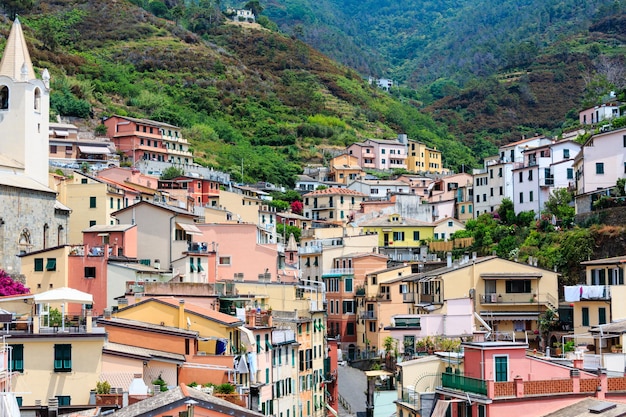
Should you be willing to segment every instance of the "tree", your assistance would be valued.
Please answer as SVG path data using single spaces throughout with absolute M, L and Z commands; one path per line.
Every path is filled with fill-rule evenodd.
M 162 174 L 160 177 L 161 180 L 168 180 L 179 177 L 184 175 L 184 170 L 180 168 L 178 168 L 174 166 L 170 166 L 162 172 Z
M 16 17 L 19 13 L 26 12 L 32 9 L 34 5 L 34 0 L 0 0 L 0 7 L 8 13 L 11 20 L 15 20 Z
M 561 188 L 553 191 L 546 202 L 543 214 L 551 218 L 553 215 L 555 219 L 560 221 L 563 227 L 570 227 L 573 223 L 575 213 L 575 209 L 571 204 L 573 201 L 573 194 L 565 188 Z
M 29 293 L 29 289 L 24 286 L 23 284 L 18 281 L 16 281 L 9 275 L 4 271 L 0 269 L 0 296 L 4 296 L 24 294 Z
M 299 201 L 295 201 L 291 203 L 290 208 L 291 206 L 291 211 L 296 214 L 301 215 L 303 210 L 303 204 Z
M 244 8 L 247 9 L 251 10 L 255 17 L 256 18 L 261 14 L 264 9 L 260 4 L 261 3 L 257 0 L 250 0 L 245 4 Z

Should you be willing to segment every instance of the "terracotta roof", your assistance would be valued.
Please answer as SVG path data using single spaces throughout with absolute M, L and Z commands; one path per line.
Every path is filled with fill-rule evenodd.
M 312 192 L 305 194 L 304 196 L 332 195 L 346 195 L 359 196 L 366 197 L 367 195 L 363 193 L 356 191 L 350 189 L 344 188 L 331 187 L 326 189 L 320 190 L 316 190 Z
M 626 263 L 626 256 L 617 256 L 619 257 L 614 257 L 599 259 L 592 260 L 588 261 L 580 262 L 581 265 L 598 265 L 615 264 Z

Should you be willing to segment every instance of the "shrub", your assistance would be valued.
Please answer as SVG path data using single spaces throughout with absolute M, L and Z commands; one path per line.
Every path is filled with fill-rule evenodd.
M 109 382 L 107 381 L 99 381 L 98 383 L 97 381 L 96 392 L 98 394 L 109 394 L 111 391 L 111 386 Z

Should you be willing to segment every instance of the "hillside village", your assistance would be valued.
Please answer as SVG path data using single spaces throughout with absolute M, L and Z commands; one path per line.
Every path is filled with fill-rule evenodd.
M 0 297 L 0 321 L 3 326 L 0 357 L 0 416 L 56 416 L 93 410 L 91 415 L 135 416 L 226 415 L 299 417 L 337 415 L 347 407 L 339 392 L 338 367 L 350 365 L 367 371 L 368 389 L 364 395 L 368 416 L 375 416 L 375 391 L 387 387 L 398 416 L 504 416 L 515 410 L 531 417 L 606 408 L 626 399 L 623 296 L 626 256 L 585 261 L 586 283 L 559 289 L 558 273 L 538 267 L 535 259 L 524 263 L 469 252 L 454 260 L 451 251 L 471 245 L 471 239 L 452 239 L 468 220 L 496 211 L 505 198 L 513 202 L 516 213 L 532 210 L 539 215 L 553 190 L 566 188 L 574 192 L 576 214 L 590 213 L 599 197 L 608 195 L 626 170 L 626 128 L 613 128 L 611 120 L 619 116 L 620 103 L 610 98 L 601 106 L 579 112 L 581 128 L 557 138 L 533 136 L 505 145 L 477 171 L 454 173 L 442 166 L 442 153 L 402 134 L 392 140 L 369 139 L 350 145 L 323 166 L 307 166 L 295 183 L 302 196 L 302 212 L 280 211 L 270 204 L 274 184 L 235 184 L 227 173 L 197 165 L 179 126 L 118 115 L 103 120 L 102 135 L 89 135 L 70 122 L 49 122 L 50 74 L 35 75 L 19 21 L 15 20 L 0 63 L 0 268 L 30 292 Z M 378 179 L 367 172 L 398 169 L 409 171 L 393 179 Z M 185 174 L 165 179 L 162 174 L 173 166 Z M 299 238 L 285 232 L 287 225 L 301 230 Z M 582 147 L 574 138 L 592 132 Z

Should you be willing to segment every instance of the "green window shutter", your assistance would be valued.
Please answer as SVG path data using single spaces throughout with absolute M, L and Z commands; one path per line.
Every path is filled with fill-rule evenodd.
M 44 269 L 44 259 L 42 258 L 35 258 L 34 261 L 34 270 L 37 271 L 43 271 Z
M 46 270 L 49 271 L 55 271 L 56 269 L 56 258 L 48 258 L 47 261 L 46 266 Z
M 496 382 L 503 382 L 508 381 L 508 357 L 496 356 L 495 359 L 495 370 Z
M 9 345 L 12 349 L 12 360 L 11 367 L 12 371 L 21 373 L 24 372 L 24 344 L 18 344 L 16 345 Z
M 585 326 L 589 326 L 589 308 L 587 307 L 583 307 L 582 310 L 582 325 Z
M 599 320 L 598 324 L 603 325 L 601 324 L 606 324 L 606 308 L 602 307 L 600 307 L 598 311 L 598 314 Z

